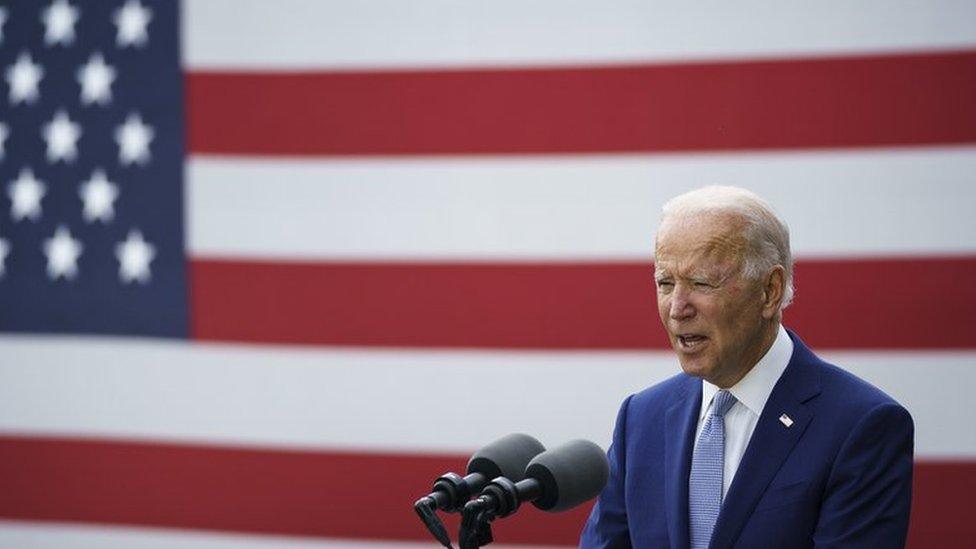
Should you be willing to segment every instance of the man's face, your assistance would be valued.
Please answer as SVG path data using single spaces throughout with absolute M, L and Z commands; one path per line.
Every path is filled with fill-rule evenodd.
M 763 318 L 763 290 L 760 282 L 742 276 L 742 259 L 746 244 L 736 219 L 728 215 L 708 214 L 691 216 L 672 216 L 663 221 L 657 236 L 655 274 L 659 315 L 684 372 L 726 388 L 737 383 L 761 357 L 765 349 L 769 320 Z

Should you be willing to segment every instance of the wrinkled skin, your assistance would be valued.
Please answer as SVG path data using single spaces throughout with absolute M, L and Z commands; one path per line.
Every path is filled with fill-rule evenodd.
M 655 254 L 655 275 L 659 315 L 684 372 L 704 379 L 722 388 L 731 387 L 743 377 L 769 349 L 776 337 L 780 318 L 779 305 L 783 297 L 785 276 L 782 266 L 776 266 L 755 279 L 744 276 L 742 269 L 747 243 L 742 233 L 743 221 L 733 214 L 722 213 L 673 215 L 664 219 L 658 232 Z

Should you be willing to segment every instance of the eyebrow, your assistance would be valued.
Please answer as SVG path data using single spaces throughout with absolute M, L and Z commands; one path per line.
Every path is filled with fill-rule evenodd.
M 723 269 L 717 268 L 710 272 L 698 271 L 691 274 L 691 279 L 702 279 L 712 283 L 721 284 L 728 280 L 733 273 L 732 269 Z

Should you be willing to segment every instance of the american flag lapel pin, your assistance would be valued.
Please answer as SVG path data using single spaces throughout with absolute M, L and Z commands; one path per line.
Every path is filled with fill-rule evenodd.
M 793 421 L 788 415 L 784 413 L 779 417 L 779 421 L 788 428 L 791 427 L 794 422 Z

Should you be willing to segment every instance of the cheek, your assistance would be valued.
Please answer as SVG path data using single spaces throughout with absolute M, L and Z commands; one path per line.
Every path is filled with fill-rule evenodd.
M 663 322 L 668 316 L 670 308 L 670 304 L 668 298 L 659 294 L 657 296 L 657 304 L 659 315 Z
M 761 316 L 761 304 L 750 302 L 739 299 L 723 303 L 717 311 L 716 322 L 717 326 L 726 339 L 733 344 L 748 339 L 748 335 L 754 332 Z
M 711 337 L 718 345 L 718 347 L 722 347 L 730 341 L 738 338 L 736 336 L 741 329 L 741 319 L 738 313 L 731 308 L 731 304 L 719 301 L 714 301 L 699 309 L 699 313 L 701 317 L 706 323 L 711 332 Z

